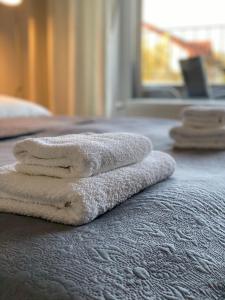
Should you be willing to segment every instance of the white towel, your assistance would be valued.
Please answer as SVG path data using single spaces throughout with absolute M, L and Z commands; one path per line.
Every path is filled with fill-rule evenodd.
M 166 179 L 174 172 L 175 166 L 175 161 L 167 154 L 161 152 L 153 151 L 150 155 L 141 162 L 136 164 L 121 168 L 102 174 L 91 177 L 78 179 L 61 179 L 42 176 L 34 176 L 26 175 L 16 172 L 12 165 L 0 168 L 0 211 L 14 213 L 42 218 L 56 222 L 74 225 L 80 225 L 91 221 L 99 215 L 104 213 L 125 200 L 147 187 Z
M 174 147 L 176 148 L 197 149 L 216 149 L 220 150 L 225 149 L 225 127 L 212 129 L 197 129 L 189 128 L 185 126 L 181 126 L 179 127 L 175 127 L 170 130 L 170 135 L 175 141 Z
M 102 134 L 75 134 L 55 137 L 29 138 L 17 143 L 14 149 L 14 154 L 19 162 L 16 165 L 16 171 L 32 175 L 44 175 L 62 178 L 67 177 L 88 177 L 115 169 L 124 166 L 139 162 L 148 155 L 152 148 L 151 141 L 146 137 L 141 135 L 128 133 L 106 133 Z
M 184 126 L 188 127 L 199 128 L 214 128 L 223 127 L 225 124 L 225 108 L 221 107 L 200 106 L 192 106 L 194 107 L 189 107 L 184 109 L 183 114 L 183 122 Z

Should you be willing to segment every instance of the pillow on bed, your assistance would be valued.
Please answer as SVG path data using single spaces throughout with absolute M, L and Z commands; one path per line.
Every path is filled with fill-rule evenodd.
M 37 104 L 32 103 L 21 99 L 19 98 L 12 97 L 10 96 L 0 95 L 0 118 L 19 117 L 43 116 L 51 116 L 51 113 L 45 108 Z

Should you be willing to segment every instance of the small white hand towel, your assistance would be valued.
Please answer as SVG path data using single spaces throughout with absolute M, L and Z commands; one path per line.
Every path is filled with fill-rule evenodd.
M 183 114 L 183 122 L 184 126 L 188 127 L 199 128 L 214 128 L 223 127 L 225 124 L 225 108 L 221 107 L 200 106 L 192 106 L 194 107 L 189 107 L 184 109 Z
M 170 135 L 175 141 L 174 147 L 176 148 L 197 149 L 216 149 L 220 150 L 225 149 L 225 127 L 212 129 L 197 129 L 189 128 L 185 126 L 181 126 L 179 127 L 175 127 L 170 130 Z
M 16 165 L 16 170 L 19 172 L 32 175 L 43 175 L 62 178 L 76 177 L 74 178 L 88 177 L 128 165 L 139 162 L 149 154 L 152 149 L 152 145 L 150 139 L 142 135 L 127 133 L 106 133 L 102 134 L 76 134 L 54 137 L 32 138 L 26 139 L 16 144 L 14 150 L 14 154 L 19 162 Z
M 168 178 L 174 172 L 175 166 L 175 160 L 167 154 L 161 152 L 153 151 L 149 156 L 139 163 L 121 168 L 102 174 L 91 177 L 78 179 L 61 179 L 42 176 L 34 176 L 26 175 L 16 172 L 13 165 L 7 166 L 0 168 L 0 211 L 38 217 L 52 221 L 66 224 L 77 225 L 83 224 L 91 221 L 112 208 L 145 188 Z

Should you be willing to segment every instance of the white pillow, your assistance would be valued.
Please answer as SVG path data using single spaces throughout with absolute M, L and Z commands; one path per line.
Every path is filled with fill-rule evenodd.
M 9 96 L 4 95 L 0 95 L 0 118 L 19 117 L 28 117 L 35 116 L 33 117 L 44 116 L 50 116 L 52 115 L 50 111 L 40 105 L 17 98 Z

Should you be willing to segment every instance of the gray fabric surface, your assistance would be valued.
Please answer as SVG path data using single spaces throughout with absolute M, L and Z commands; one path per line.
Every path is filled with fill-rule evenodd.
M 136 119 L 116 119 L 111 121 L 101 120 L 84 121 L 67 129 L 60 129 L 58 133 L 86 131 L 98 132 L 107 131 L 128 131 L 139 132 L 151 137 L 157 149 L 169 152 L 177 161 L 177 170 L 171 179 L 147 189 L 89 224 L 80 227 L 64 226 L 33 218 L 0 213 L 0 300 L 55 300 L 74 299 L 125 300 L 142 299 L 146 300 L 213 299 L 225 299 L 225 152 L 172 151 L 172 142 L 168 136 L 168 130 L 176 122 L 159 120 Z M 0 142 L 0 165 L 14 161 L 11 152 L 13 142 Z

